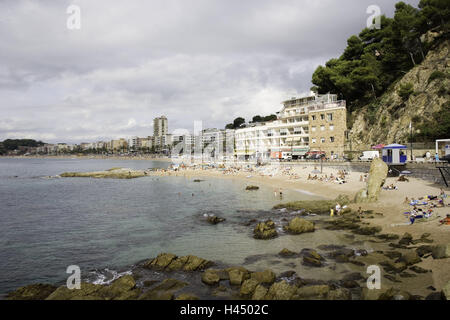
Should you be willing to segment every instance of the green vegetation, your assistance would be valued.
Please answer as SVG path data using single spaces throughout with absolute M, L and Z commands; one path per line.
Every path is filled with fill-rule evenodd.
M 257 115 L 253 117 L 251 122 L 249 123 L 254 123 L 267 122 L 272 121 L 277 119 L 277 116 L 274 114 L 270 114 L 272 115 L 262 117 L 259 115 Z M 235 119 L 233 123 L 230 123 L 225 126 L 225 129 L 235 129 L 243 127 L 245 123 L 245 119 L 241 117 L 239 117 Z
M 277 116 L 273 114 L 268 116 L 262 117 L 258 115 L 253 117 L 252 119 L 252 123 L 267 122 L 272 121 L 277 119 Z
M 226 125 L 225 129 L 236 129 L 242 127 L 245 123 L 245 119 L 241 117 L 237 117 L 232 123 Z
M 0 146 L 0 153 L 2 149 L 5 151 L 12 151 L 17 149 L 20 147 L 36 147 L 44 145 L 43 141 L 38 141 L 30 139 L 8 139 L 1 142 L 2 146 Z
M 404 83 L 406 84 L 401 84 L 399 89 L 397 93 L 405 102 L 409 97 L 410 95 L 414 93 L 413 84 L 411 83 Z
M 449 77 L 449 75 L 441 71 L 435 70 L 437 71 L 433 71 L 428 80 L 428 84 L 435 80 L 440 79 L 445 79 Z
M 450 131 L 450 102 L 447 102 L 442 108 L 442 110 L 433 114 L 430 118 L 424 118 L 418 128 L 419 133 L 416 133 L 413 137 L 413 142 L 421 142 L 430 141 L 438 139 L 447 139 Z
M 423 60 L 429 48 L 429 44 L 421 42 L 420 36 L 430 30 L 443 32 L 441 39 L 448 38 L 448 33 L 450 17 L 450 2 L 446 0 L 420 0 L 419 8 L 415 8 L 403 2 L 399 2 L 395 5 L 396 11 L 393 19 L 381 16 L 381 29 L 366 28 L 357 35 L 351 36 L 347 41 L 347 47 L 339 58 L 330 59 L 324 66 L 319 66 L 315 71 L 312 77 L 312 81 L 318 93 L 322 94 L 330 92 L 337 93 L 346 100 L 350 112 L 358 109 L 374 100 L 383 93 L 397 80 L 410 70 L 416 64 Z M 402 97 L 408 97 L 414 92 L 406 86 L 402 92 Z

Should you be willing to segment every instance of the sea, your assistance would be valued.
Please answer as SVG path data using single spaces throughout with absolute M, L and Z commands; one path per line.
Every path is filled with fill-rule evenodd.
M 119 167 L 136 169 L 167 168 L 171 162 L 137 160 L 70 159 L 2 158 L 0 162 L 0 297 L 21 286 L 36 283 L 63 284 L 68 277 L 67 268 L 74 265 L 80 268 L 82 276 L 96 283 L 106 283 L 127 272 L 133 264 L 165 252 L 181 255 L 193 254 L 210 260 L 239 265 L 252 256 L 277 252 L 290 244 L 299 250 L 310 243 L 333 242 L 335 238 L 316 232 L 302 239 L 286 237 L 267 241 L 252 239 L 252 228 L 244 222 L 262 217 L 275 205 L 285 201 L 321 198 L 298 190 L 283 190 L 283 199 L 271 185 L 260 185 L 259 191 L 245 191 L 245 187 L 251 183 L 251 176 L 246 180 L 198 177 L 203 181 L 194 182 L 192 177 L 176 176 L 157 177 L 153 176 L 130 179 L 60 178 L 59 173 L 74 171 L 86 172 Z M 223 217 L 226 221 L 217 225 L 209 225 L 204 217 L 211 214 Z

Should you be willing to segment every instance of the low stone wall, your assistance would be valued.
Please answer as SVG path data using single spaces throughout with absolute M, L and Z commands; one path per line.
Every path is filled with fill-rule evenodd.
M 408 163 L 403 170 L 407 170 L 411 172 L 408 176 L 415 178 L 422 179 L 430 182 L 445 185 L 441 175 L 439 171 L 435 166 L 435 164 L 429 163 Z M 322 164 L 323 168 L 329 168 L 339 170 L 346 170 L 350 172 L 355 172 L 368 173 L 370 166 L 371 162 L 323 162 Z M 320 171 L 320 161 L 310 162 L 281 162 L 279 166 L 286 167 L 295 166 L 310 167 L 312 168 L 317 167 Z M 446 182 L 450 182 L 450 178 Z

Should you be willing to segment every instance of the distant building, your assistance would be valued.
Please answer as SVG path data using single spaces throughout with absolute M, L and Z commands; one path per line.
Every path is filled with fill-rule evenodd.
M 168 119 L 164 116 L 160 116 L 162 117 L 154 118 L 153 123 L 154 134 L 152 135 L 155 137 L 160 137 L 165 135 L 168 134 Z
M 271 158 L 280 159 L 282 154 L 289 154 L 294 158 L 302 157 L 309 151 L 324 151 L 327 157 L 334 155 L 342 157 L 344 150 L 344 140 L 346 128 L 346 106 L 345 101 L 337 101 L 337 95 L 332 94 L 320 95 L 312 93 L 309 96 L 291 99 L 283 102 L 283 109 L 277 113 L 277 120 L 249 125 L 235 131 L 236 149 L 235 154 L 238 158 L 267 160 Z

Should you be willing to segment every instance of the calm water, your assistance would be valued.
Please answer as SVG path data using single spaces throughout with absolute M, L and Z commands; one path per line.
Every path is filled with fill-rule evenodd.
M 87 171 L 108 169 L 112 167 L 127 167 L 137 169 L 156 167 L 167 167 L 167 162 L 111 160 L 0 159 L 0 294 L 34 282 L 57 283 L 67 279 L 66 268 L 70 265 L 79 265 L 83 275 L 97 268 L 122 269 L 140 260 L 156 256 L 159 252 L 172 252 L 179 255 L 194 254 L 208 259 L 233 263 L 242 263 L 247 256 L 271 250 L 275 252 L 284 246 L 277 240 L 268 242 L 251 239 L 249 228 L 240 225 L 248 210 L 267 210 L 280 201 L 274 194 L 273 188 L 263 187 L 257 192 L 242 191 L 249 181 L 237 181 L 226 179 L 210 179 L 197 183 L 183 177 L 150 177 L 128 180 L 77 178 L 50 178 L 66 171 Z M 216 226 L 207 225 L 202 217 L 204 213 L 213 213 L 227 218 L 227 222 Z M 284 201 L 311 198 L 305 194 L 293 191 L 284 193 Z

